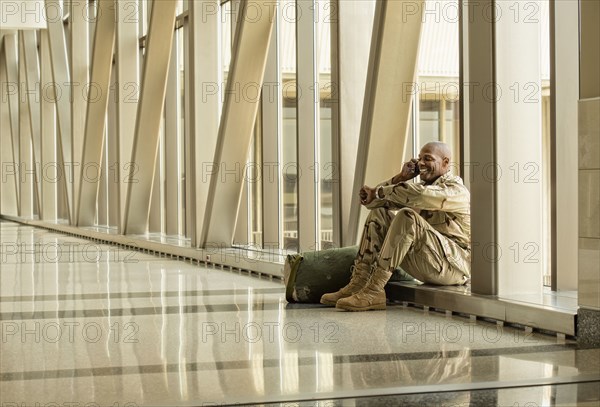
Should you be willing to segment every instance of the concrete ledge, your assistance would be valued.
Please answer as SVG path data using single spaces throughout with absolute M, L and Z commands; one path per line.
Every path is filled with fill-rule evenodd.
M 541 330 L 554 332 L 572 336 L 576 336 L 577 311 L 528 303 L 517 302 L 491 296 L 471 295 L 469 286 L 457 287 L 443 287 L 428 285 L 421 285 L 411 282 L 391 282 L 386 287 L 387 298 L 393 301 L 399 301 L 412 303 L 437 309 L 450 311 L 503 322 Z
M 203 265 L 207 267 L 220 268 L 226 270 L 242 272 L 272 279 L 283 279 L 283 271 L 284 254 L 278 252 L 260 251 L 226 247 L 216 247 L 204 249 L 194 248 L 181 242 L 179 245 L 153 240 L 152 236 L 127 236 L 115 234 L 108 229 L 75 227 L 70 225 L 34 220 L 25 220 L 16 217 L 1 215 L 0 219 L 66 234 L 72 236 L 88 239 L 97 243 L 114 244 L 127 249 L 136 250 L 155 255 L 168 257 Z

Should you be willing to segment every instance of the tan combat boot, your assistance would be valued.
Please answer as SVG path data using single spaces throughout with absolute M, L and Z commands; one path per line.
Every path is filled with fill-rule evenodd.
M 377 267 L 373 272 L 367 285 L 358 292 L 349 297 L 340 299 L 336 304 L 336 308 L 351 311 L 384 310 L 386 309 L 386 296 L 384 287 L 391 276 L 392 272 Z
M 370 271 L 368 266 L 361 263 L 357 265 L 352 265 L 352 276 L 350 281 L 347 285 L 336 292 L 332 293 L 327 293 L 322 296 L 320 302 L 326 305 L 335 306 L 339 299 L 348 297 L 362 289 L 367 283 L 369 279 Z

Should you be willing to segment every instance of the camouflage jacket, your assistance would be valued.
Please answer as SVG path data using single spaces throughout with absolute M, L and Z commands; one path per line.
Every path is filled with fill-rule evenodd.
M 386 207 L 393 210 L 408 207 L 415 210 L 436 230 L 456 243 L 462 248 L 470 251 L 471 236 L 470 215 L 470 194 L 460 177 L 447 173 L 440 177 L 432 185 L 427 185 L 423 182 L 418 183 L 412 182 L 402 182 L 394 184 L 389 180 L 378 185 L 383 187 L 382 192 L 383 197 L 375 200 L 366 207 L 370 209 L 380 207 Z

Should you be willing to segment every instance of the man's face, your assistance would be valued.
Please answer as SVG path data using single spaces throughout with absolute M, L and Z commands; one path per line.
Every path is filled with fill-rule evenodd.
M 449 158 L 440 153 L 439 149 L 432 145 L 426 144 L 421 150 L 419 156 L 418 164 L 420 172 L 420 176 L 421 180 L 427 183 L 432 183 L 439 177 L 448 171 L 449 163 Z

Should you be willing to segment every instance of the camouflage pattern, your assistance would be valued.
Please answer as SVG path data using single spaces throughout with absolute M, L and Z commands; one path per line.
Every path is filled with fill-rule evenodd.
M 423 282 L 444 285 L 463 284 L 470 275 L 470 195 L 461 178 L 448 173 L 438 178 L 431 186 L 424 183 L 404 182 L 393 184 L 389 181 L 382 184 L 382 199 L 376 199 L 367 206 L 371 210 L 364 227 L 356 262 L 373 267 L 378 266 L 386 271 L 400 266 L 415 278 Z

